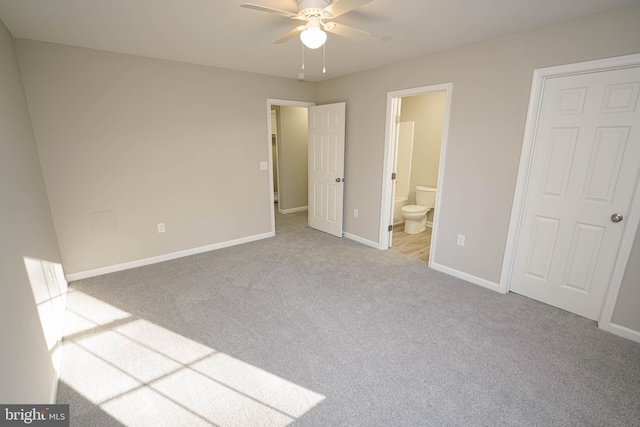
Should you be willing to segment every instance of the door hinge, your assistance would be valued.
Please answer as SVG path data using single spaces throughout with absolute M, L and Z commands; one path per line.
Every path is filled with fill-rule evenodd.
M 395 172 L 391 174 L 391 178 L 392 180 L 396 180 L 396 174 Z
M 401 122 L 401 117 L 400 115 L 396 115 L 395 118 L 395 123 L 397 124 Z
M 393 229 L 393 225 L 389 225 L 388 227 L 388 231 L 391 232 Z

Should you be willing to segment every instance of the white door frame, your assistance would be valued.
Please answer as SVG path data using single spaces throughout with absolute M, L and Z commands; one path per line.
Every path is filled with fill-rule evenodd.
M 625 56 L 565 65 L 534 70 L 529 104 L 519 167 L 501 275 L 499 291 L 506 294 L 509 290 L 512 278 L 515 255 L 521 223 L 537 127 L 545 81 L 550 78 L 634 67 L 640 66 L 640 54 Z M 636 182 L 635 193 L 628 213 L 625 218 L 627 228 L 623 236 L 618 255 L 598 323 L 600 329 L 609 330 L 610 324 L 624 273 L 631 251 L 640 220 L 640 182 Z
M 436 199 L 436 206 L 441 206 L 441 201 L 443 197 L 445 161 L 446 157 L 453 86 L 452 82 L 389 92 L 387 96 L 387 106 L 386 129 L 384 158 L 382 188 L 379 241 L 379 250 L 385 250 L 389 248 L 390 234 L 387 227 L 392 221 L 391 214 L 393 206 L 392 194 L 393 190 L 393 183 L 391 179 L 391 174 L 395 167 L 393 163 L 397 141 L 396 118 L 399 114 L 400 98 L 437 92 L 446 92 L 445 99 L 445 107 L 438 177 L 438 189 Z M 434 213 L 429 262 L 431 266 L 437 247 L 437 243 L 439 219 L 439 209 L 435 209 Z
M 271 150 L 272 152 L 272 138 L 271 115 L 272 106 L 304 107 L 306 108 L 317 105 L 313 102 L 298 101 L 267 98 L 267 136 L 268 162 L 270 201 L 271 231 L 272 235 L 275 235 L 275 223 L 274 200 L 273 171 L 273 164 Z M 278 181 L 279 193 L 280 191 L 280 178 L 279 173 L 277 177 Z M 275 141 L 278 145 L 278 140 Z

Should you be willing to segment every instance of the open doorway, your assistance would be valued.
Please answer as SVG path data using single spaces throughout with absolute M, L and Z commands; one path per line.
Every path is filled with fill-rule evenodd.
M 276 229 L 275 215 L 280 214 L 302 213 L 307 211 L 307 162 L 308 108 L 315 105 L 314 103 L 284 100 L 267 99 L 268 115 L 268 135 L 269 169 L 272 177 L 270 181 L 271 203 L 272 207 L 271 214 L 272 231 L 275 235 Z
M 442 197 L 442 179 L 449 118 L 451 91 L 451 83 L 388 93 L 388 118 L 381 218 L 380 249 L 390 248 L 405 255 L 430 263 L 435 251 L 438 211 L 437 207 Z

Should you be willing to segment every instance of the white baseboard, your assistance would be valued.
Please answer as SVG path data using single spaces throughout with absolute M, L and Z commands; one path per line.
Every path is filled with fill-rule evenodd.
M 295 208 L 280 210 L 279 208 L 279 213 L 284 214 L 294 213 L 297 212 L 306 211 L 308 210 L 308 206 L 304 206 L 302 207 Z
M 49 404 L 56 404 L 57 402 L 57 396 L 59 380 L 60 378 L 58 370 L 54 370 L 53 383 L 51 389 L 49 401 Z
M 274 232 L 266 233 L 204 246 L 152 257 L 110 266 L 100 268 L 86 271 L 69 274 L 65 276 L 68 282 L 74 281 L 120 271 L 162 262 L 179 258 L 228 247 L 276 236 Z
M 357 242 L 377 249 L 379 248 L 379 244 L 370 240 L 348 233 L 344 232 L 343 235 L 344 237 Z
M 432 262 L 430 267 L 434 269 L 444 273 L 461 279 L 469 282 L 486 288 L 500 293 L 500 285 L 498 284 L 469 274 Z
M 623 337 L 636 342 L 640 343 L 640 332 L 621 326 L 616 324 L 610 323 L 608 328 L 608 332 L 612 333 L 619 336 Z

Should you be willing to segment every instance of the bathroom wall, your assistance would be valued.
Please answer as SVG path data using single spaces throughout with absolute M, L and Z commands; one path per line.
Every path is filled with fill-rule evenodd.
M 415 125 L 410 181 L 409 204 L 415 204 L 415 194 L 413 190 L 419 185 L 438 187 L 438 176 L 442 137 L 446 93 L 445 91 L 407 97 L 402 98 L 401 115 L 401 122 L 413 121 Z M 427 222 L 433 222 L 433 211 L 429 211 L 427 218 Z
M 406 199 L 413 190 L 410 185 L 412 165 L 412 158 L 415 122 L 401 122 L 399 125 L 399 131 L 397 153 L 396 172 L 397 172 L 395 196 L 397 198 Z
M 414 132 L 415 122 L 401 122 L 399 125 L 396 170 L 397 175 L 396 182 L 393 219 L 393 224 L 398 224 L 404 221 L 401 211 L 402 207 L 409 204 L 409 194 L 413 192 L 410 186 L 412 153 L 413 149 Z

